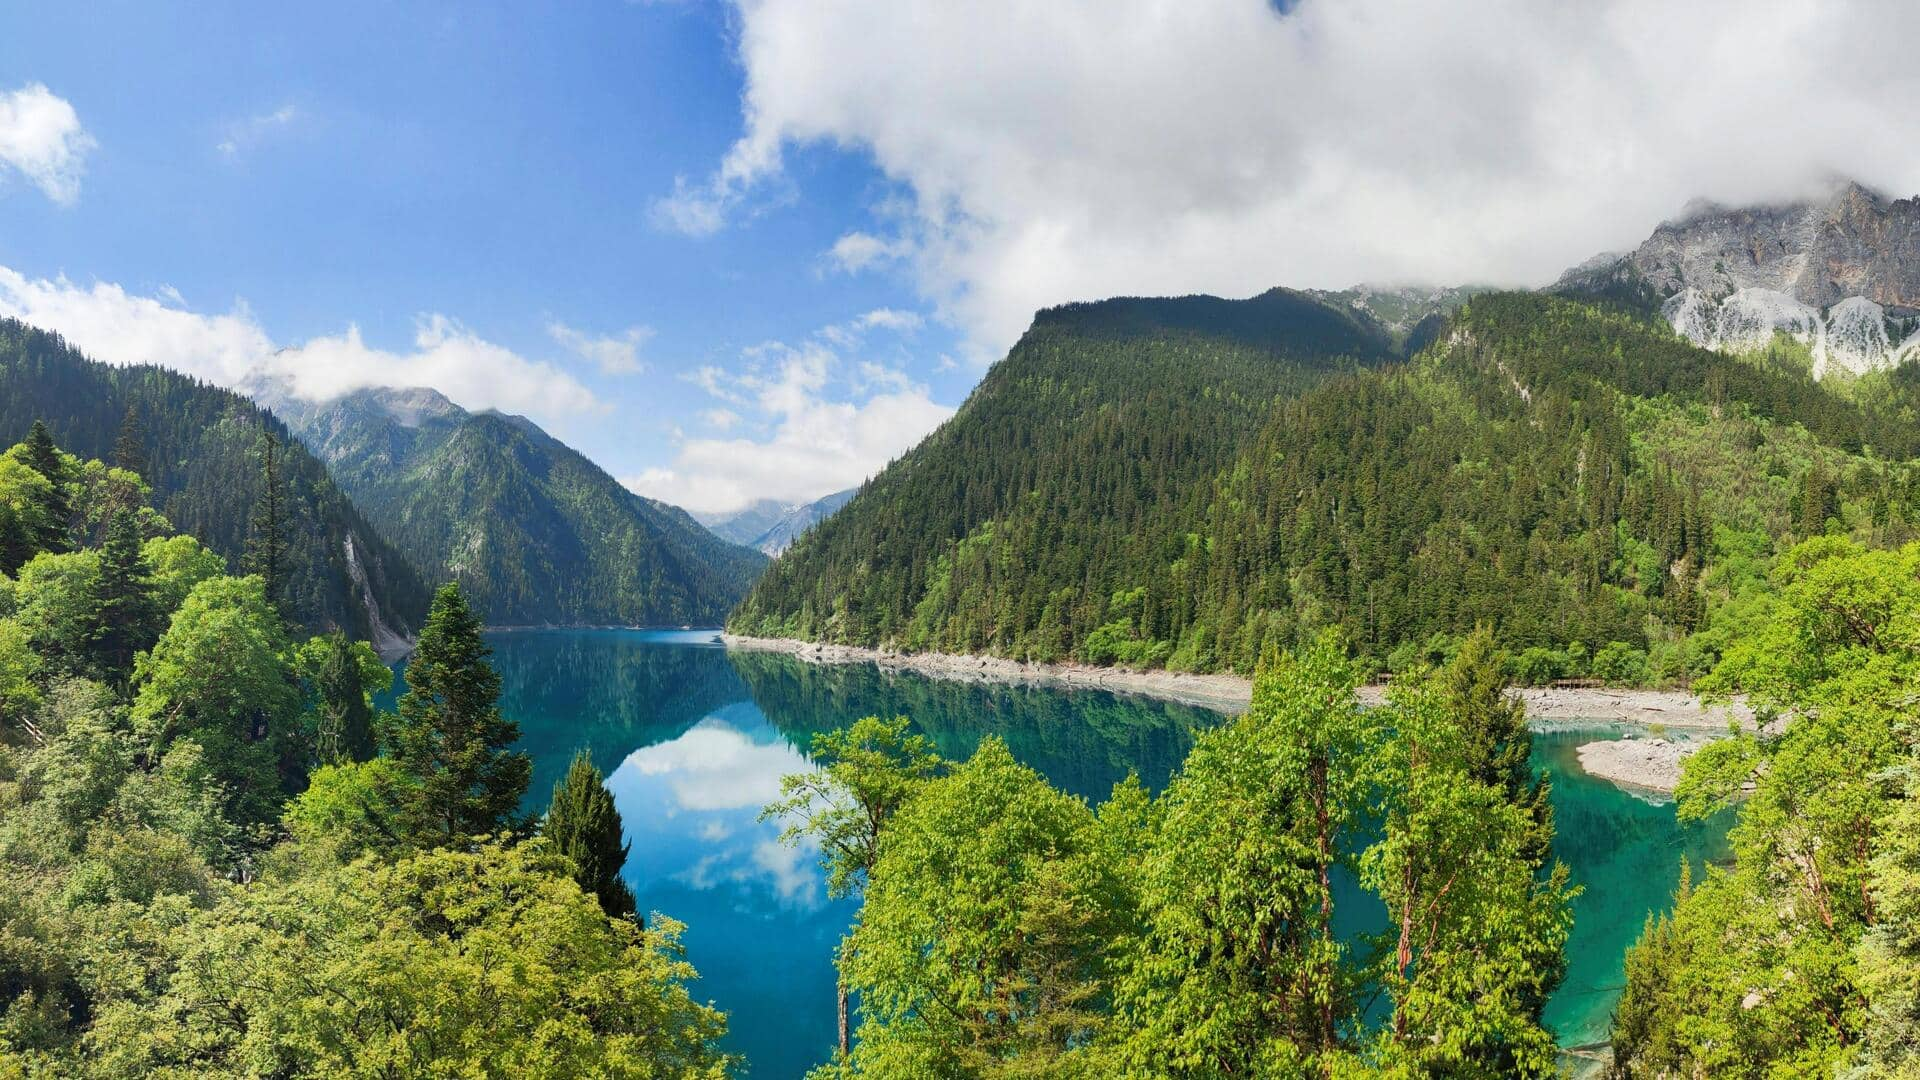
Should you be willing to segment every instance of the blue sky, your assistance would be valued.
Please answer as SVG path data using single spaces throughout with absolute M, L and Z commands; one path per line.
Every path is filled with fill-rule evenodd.
M 1043 306 L 1098 297 L 1405 283 L 1540 284 L 1596 252 L 1630 247 L 1695 196 L 1742 204 L 1799 195 L 1843 173 L 1900 196 L 1920 188 L 1919 10 L 1862 0 L 1544 5 L 1528 0 L 1300 0 L 1048 0 L 696 0 L 403 3 L 12 4 L 0 16 L 0 311 L 54 328 L 107 362 L 157 361 L 234 386 L 272 377 L 313 398 L 364 385 L 430 384 L 465 405 L 527 413 L 642 492 L 710 512 L 763 496 L 798 501 L 855 484 L 940 423 Z
M 90 289 L 102 282 L 195 314 L 246 312 L 276 347 L 338 336 L 354 325 L 366 347 L 404 356 L 415 351 L 423 316 L 444 316 L 471 336 L 569 376 L 592 397 L 527 388 L 455 397 L 528 412 L 622 478 L 671 465 L 682 439 L 710 436 L 766 441 L 786 414 L 757 410 L 759 386 L 702 388 L 701 369 L 777 381 L 781 357 L 821 346 L 820 332 L 883 309 L 897 314 L 837 345 L 813 400 L 856 403 L 903 386 L 922 389 L 927 403 L 957 404 L 979 371 L 940 368 L 954 333 L 926 317 L 912 285 L 897 275 L 840 272 L 822 256 L 886 194 L 886 183 L 862 154 L 821 148 L 792 156 L 784 182 L 742 226 L 695 238 L 659 225 L 652 206 L 677 180 L 709 172 L 740 131 L 741 72 L 732 54 L 728 11 L 704 4 L 199 4 L 178 10 L 133 3 L 13 6 L 0 36 L 0 93 L 35 84 L 70 104 L 91 143 L 74 196 L 63 204 L 17 171 L 0 182 L 0 264 L 29 279 Z M 613 340 L 613 367 L 631 344 L 641 370 L 608 373 L 579 347 L 582 338 Z M 816 480 L 744 493 L 796 497 L 848 482 L 845 468 Z M 112 336 L 68 331 L 97 354 L 126 351 Z M 889 449 L 903 449 L 919 431 L 902 431 Z M 886 370 L 863 378 L 862 361 Z M 921 408 L 915 427 L 939 414 Z

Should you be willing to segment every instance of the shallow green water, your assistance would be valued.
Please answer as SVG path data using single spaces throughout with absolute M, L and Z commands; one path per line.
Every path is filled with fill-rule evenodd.
M 703 978 L 694 991 L 731 1013 L 730 1047 L 748 1056 L 755 1078 L 794 1078 L 827 1055 L 834 1032 L 832 950 L 854 914 L 851 904 L 827 902 L 813 854 L 779 846 L 776 826 L 755 820 L 784 774 L 804 769 L 810 735 L 865 715 L 908 715 L 950 757 L 965 757 L 985 732 L 1001 734 L 1016 755 L 1064 789 L 1097 800 L 1131 769 L 1157 790 L 1180 764 L 1197 731 L 1220 719 L 1206 710 L 1099 692 L 935 681 L 861 665 L 817 668 L 780 655 L 727 652 L 705 632 L 544 631 L 503 633 L 490 637 L 504 685 L 504 709 L 519 722 L 535 767 L 529 807 L 542 807 L 572 752 L 584 746 L 607 774 L 633 845 L 626 873 L 645 909 L 662 911 L 686 923 L 685 947 Z M 1671 807 L 1637 798 L 1578 772 L 1572 748 L 1597 736 L 1590 728 L 1538 733 L 1535 763 L 1553 772 L 1560 852 L 1587 891 L 1578 901 L 1568 977 L 1547 1015 L 1566 1046 L 1601 1041 L 1622 977 L 1622 957 L 1649 912 L 1667 906 L 1683 853 L 1698 860 L 1718 845 L 1725 826 L 1687 831 L 1676 825 Z

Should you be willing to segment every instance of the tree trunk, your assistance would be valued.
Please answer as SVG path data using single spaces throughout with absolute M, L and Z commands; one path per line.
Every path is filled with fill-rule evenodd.
M 844 1063 L 850 1054 L 849 1009 L 849 997 L 844 976 L 837 978 L 838 1030 L 839 1059 Z

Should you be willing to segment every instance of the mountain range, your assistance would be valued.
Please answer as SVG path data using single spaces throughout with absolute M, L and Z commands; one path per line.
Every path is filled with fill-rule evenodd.
M 364 389 L 322 403 L 301 399 L 281 383 L 251 387 L 325 464 L 368 517 L 410 559 L 432 577 L 458 580 L 483 618 L 491 625 L 714 625 L 726 616 L 767 561 L 759 552 L 719 540 L 678 508 L 633 494 L 592 462 L 523 417 L 493 412 L 468 412 L 431 389 Z
M 759 499 L 740 509 L 718 514 L 694 515 L 698 520 L 717 536 L 731 543 L 754 548 L 771 557 L 777 557 L 808 529 L 831 515 L 851 500 L 858 489 L 846 489 L 809 502 L 787 503 L 771 499 Z
M 1917 534 L 1920 482 L 1909 462 L 1919 443 L 1920 381 L 1906 368 L 1920 247 L 1915 207 L 1848 184 L 1827 198 L 1770 209 L 1692 208 L 1631 253 L 1591 259 L 1544 293 L 1489 293 L 1478 289 L 1272 291 L 1250 299 L 1124 299 L 1045 310 L 948 423 L 865 485 L 847 506 L 800 539 L 762 578 L 728 622 L 733 631 L 880 647 L 1205 670 L 1250 670 L 1263 652 L 1337 626 L 1361 652 L 1390 667 L 1444 652 L 1447 642 L 1483 623 L 1562 674 L 1637 664 L 1675 678 L 1706 669 L 1753 597 L 1766 593 L 1765 557 L 1806 535 L 1835 530 L 1886 543 Z M 1732 329 L 1790 302 L 1804 309 L 1798 323 L 1765 318 L 1744 338 Z M 1711 333 L 1686 314 L 1712 305 Z

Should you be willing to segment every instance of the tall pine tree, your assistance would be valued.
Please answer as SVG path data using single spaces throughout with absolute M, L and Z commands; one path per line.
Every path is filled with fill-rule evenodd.
M 124 413 L 115 441 L 112 464 L 116 467 L 136 473 L 146 478 L 149 466 L 145 449 L 145 435 L 137 410 L 130 404 Z
M 603 776 L 583 749 L 573 759 L 564 778 L 555 785 L 542 831 L 557 852 L 568 857 L 575 866 L 574 877 L 584 891 L 595 895 L 608 916 L 635 915 L 636 897 L 619 875 L 631 847 L 624 842 L 622 822 L 611 793 L 606 789 Z
M 286 584 L 288 565 L 287 515 L 278 441 L 270 428 L 263 427 L 260 444 L 262 490 L 256 503 L 243 561 L 246 571 L 264 578 L 268 599 L 284 614 L 286 607 Z
M 72 509 L 69 496 L 70 471 L 66 459 L 54 442 L 44 422 L 36 419 L 25 442 L 27 464 L 44 477 L 50 484 L 50 489 L 44 497 L 41 533 L 36 539 L 40 551 L 63 552 L 72 550 L 71 531 Z
M 131 675 L 135 653 L 151 647 L 160 632 L 147 567 L 142 556 L 142 538 L 134 512 L 123 505 L 112 512 L 99 553 L 99 570 L 94 593 L 95 617 L 92 644 L 93 661 L 98 671 L 112 681 L 121 682 Z
M 449 583 L 437 592 L 406 673 L 409 690 L 400 700 L 391 758 L 419 782 L 403 811 L 406 824 L 421 846 L 459 846 L 475 837 L 518 827 L 515 811 L 530 781 L 530 758 L 509 749 L 519 738 L 518 724 L 502 715 L 497 705 L 501 681 L 486 659 L 491 652 L 481 638 L 481 624 L 467 604 L 457 584 Z
M 327 638 L 327 654 L 317 679 L 319 710 L 318 754 L 322 762 L 332 764 L 370 761 L 378 752 L 372 711 L 353 644 L 344 633 L 337 631 Z

